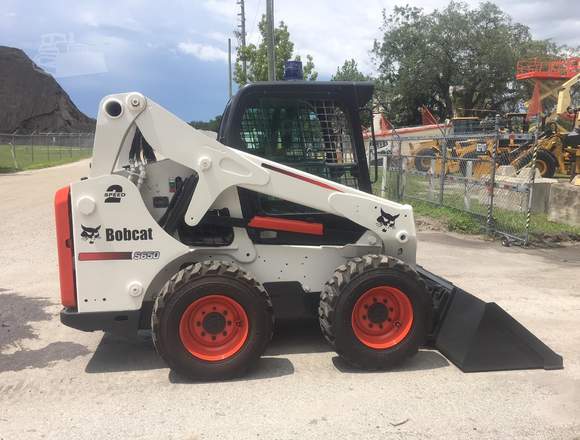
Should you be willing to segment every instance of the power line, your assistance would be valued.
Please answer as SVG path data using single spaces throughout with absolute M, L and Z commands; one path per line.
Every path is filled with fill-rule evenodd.
M 252 34 L 254 31 L 256 27 L 257 21 L 257 16 L 260 10 L 261 2 L 261 0 L 258 0 L 258 2 L 256 10 L 253 21 L 253 24 L 251 28 L 250 34 Z

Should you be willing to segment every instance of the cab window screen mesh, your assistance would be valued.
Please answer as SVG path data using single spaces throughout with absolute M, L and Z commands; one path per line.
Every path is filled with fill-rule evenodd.
M 242 117 L 240 133 L 244 151 L 273 160 L 352 187 L 357 187 L 357 179 L 352 175 L 356 165 L 353 149 L 352 131 L 346 115 L 337 102 L 330 100 L 298 100 L 262 99 L 247 107 Z

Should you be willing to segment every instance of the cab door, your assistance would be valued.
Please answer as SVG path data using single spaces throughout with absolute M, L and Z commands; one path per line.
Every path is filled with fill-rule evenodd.
M 336 89 L 336 84 L 306 84 L 278 83 L 274 84 L 257 84 L 243 88 L 227 107 L 218 138 L 222 143 L 258 156 L 302 170 L 348 186 L 370 192 L 371 188 L 357 105 L 347 98 L 347 92 L 352 90 L 353 84 Z M 314 237 L 301 234 L 279 232 L 275 233 L 256 232 L 251 234 L 254 241 L 262 243 L 321 244 L 343 244 L 355 241 L 365 230 L 349 220 L 341 217 L 319 212 L 309 207 L 240 188 L 239 193 L 244 217 L 265 216 L 308 221 L 324 224 L 324 237 Z

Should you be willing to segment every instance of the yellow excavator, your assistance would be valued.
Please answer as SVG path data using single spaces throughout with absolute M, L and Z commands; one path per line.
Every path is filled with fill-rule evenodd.
M 536 167 L 542 177 L 551 178 L 557 173 L 572 176 L 580 174 L 580 74 L 578 74 L 550 92 L 550 96 L 557 96 L 556 108 L 551 114 L 543 118 L 540 127 L 540 132 L 535 143 L 527 140 L 525 134 L 537 128 L 530 127 L 525 113 L 509 113 L 505 115 L 506 127 L 500 136 L 496 159 L 496 165 L 512 165 L 518 170 L 528 165 L 533 158 L 534 146 L 538 147 L 536 154 Z M 434 173 L 439 174 L 443 168 L 441 157 L 444 141 L 448 152 L 445 168 L 446 173 L 461 173 L 466 176 L 468 160 L 460 159 L 470 159 L 473 163 L 472 172 L 475 177 L 491 173 L 491 158 L 495 147 L 496 139 L 491 137 L 481 139 L 469 138 L 459 141 L 441 140 L 433 139 L 410 144 L 411 155 L 415 156 L 414 165 L 417 170 L 425 172 L 430 169 L 432 159 L 436 158 Z M 464 117 L 451 119 L 452 134 L 467 134 L 481 131 L 479 117 Z
M 416 170 L 424 172 L 430 170 L 432 158 L 436 158 L 434 173 L 439 174 L 443 168 L 442 153 L 444 146 L 447 151 L 447 157 L 445 163 L 445 170 L 446 174 L 459 173 L 466 175 L 468 171 L 467 163 L 472 162 L 472 175 L 479 176 L 491 173 L 491 157 L 497 138 L 493 135 L 486 134 L 485 120 L 475 117 L 456 117 L 450 120 L 451 131 L 441 139 L 426 140 L 414 143 L 409 143 L 411 155 L 415 157 L 414 163 Z M 508 154 L 524 144 L 528 141 L 526 113 L 507 113 L 502 119 L 503 123 L 500 131 L 498 153 L 498 163 L 502 165 L 509 164 Z M 465 139 L 458 139 L 453 136 L 465 136 Z
M 580 173 L 580 74 L 577 74 L 553 91 L 552 96 L 557 96 L 556 108 L 550 115 L 543 117 L 540 127 L 540 133 L 535 144 L 525 145 L 520 149 L 510 152 L 510 162 L 518 169 L 528 164 L 532 158 L 533 147 L 538 146 L 536 166 L 542 177 L 553 177 L 556 173 L 573 176 Z
M 536 166 L 542 177 L 553 177 L 556 173 L 573 176 L 580 173 L 580 148 L 578 140 L 578 130 L 580 125 L 578 117 L 578 110 L 580 106 L 580 57 L 575 57 L 564 60 L 544 60 L 536 59 L 519 61 L 517 67 L 516 80 L 534 81 L 534 91 L 531 99 L 526 102 L 530 124 L 529 131 L 539 133 L 536 143 L 529 143 L 518 149 L 509 152 L 510 163 L 519 168 L 526 166 L 530 163 L 534 147 L 538 146 Z
M 442 167 L 441 160 L 442 152 L 445 147 L 448 152 L 451 152 L 447 155 L 453 158 L 462 157 L 466 154 L 474 152 L 478 148 L 488 148 L 480 146 L 476 143 L 473 149 L 471 145 L 466 145 L 464 141 L 453 142 L 453 136 L 463 135 L 467 136 L 471 133 L 481 132 L 480 118 L 476 117 L 454 117 L 449 121 L 450 127 L 447 133 L 443 133 L 443 139 L 432 139 L 409 143 L 410 154 L 415 157 L 414 163 L 415 167 L 418 171 L 426 172 L 430 169 L 432 159 L 436 157 L 436 172 L 439 173 Z M 460 165 L 458 160 L 449 160 L 446 169 L 446 173 L 455 173 L 460 171 Z

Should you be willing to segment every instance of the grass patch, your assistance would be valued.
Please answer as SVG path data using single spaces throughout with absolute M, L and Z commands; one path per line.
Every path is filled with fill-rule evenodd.
M 480 234 L 486 232 L 488 205 L 480 200 L 483 189 L 479 186 L 466 187 L 470 195 L 469 206 L 469 212 L 465 210 L 465 186 L 461 183 L 446 182 L 443 200 L 443 206 L 439 206 L 437 198 L 439 187 L 439 180 L 433 182 L 433 188 L 429 189 L 429 177 L 409 173 L 405 175 L 403 202 L 412 205 L 417 216 L 434 220 L 448 230 L 468 234 Z M 530 241 L 547 241 L 580 240 L 580 227 L 549 221 L 546 213 L 532 213 L 531 217 L 529 235 Z M 493 209 L 493 214 L 496 230 L 505 232 L 517 237 L 525 238 L 527 213 L 524 205 L 521 209 L 516 208 L 521 202 L 515 194 L 498 191 L 495 197 L 513 197 L 514 210 L 499 207 L 497 201 Z M 387 198 L 395 201 L 399 200 L 397 193 L 397 185 L 402 183 L 398 181 L 396 172 L 389 172 L 387 176 Z M 380 194 L 381 179 L 374 186 L 375 194 Z
M 547 235 L 562 235 L 576 236 L 571 238 L 578 240 L 580 239 L 580 227 L 549 221 L 546 214 L 533 214 L 531 218 L 530 229 L 530 234 L 536 237 L 539 237 Z
M 450 231 L 458 232 L 468 234 L 482 234 L 484 227 L 481 219 L 470 213 L 444 206 L 440 206 L 427 202 L 416 200 L 406 200 L 404 201 L 412 206 L 416 215 L 429 218 L 434 219 L 440 222 Z
M 404 197 L 402 202 L 413 206 L 415 215 L 436 220 L 449 230 L 469 234 L 481 234 L 485 229 L 485 221 L 482 217 L 488 209 L 474 200 L 471 204 L 471 213 L 454 207 L 463 207 L 463 196 L 460 191 L 448 192 L 444 194 L 443 202 L 444 206 L 440 206 L 436 203 L 440 182 L 438 178 L 433 180 L 433 187 L 430 191 L 428 178 L 425 176 L 408 173 L 404 183 Z M 396 201 L 397 173 L 389 172 L 387 176 L 387 198 Z M 376 194 L 380 194 L 381 179 L 379 178 L 373 189 Z M 427 201 L 432 198 L 432 202 Z
M 0 146 L 0 173 L 7 173 L 24 170 L 37 169 L 66 164 L 90 157 L 92 154 L 92 149 L 88 148 L 82 148 L 71 146 L 48 146 L 44 145 L 28 146 L 15 146 L 16 165 L 15 164 L 10 145 L 4 144 Z

